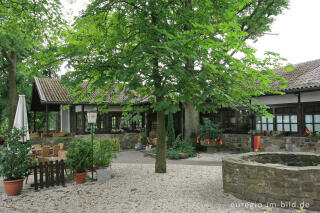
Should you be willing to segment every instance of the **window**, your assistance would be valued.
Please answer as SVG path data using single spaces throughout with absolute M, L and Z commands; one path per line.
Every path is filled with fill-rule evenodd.
M 306 127 L 309 131 L 314 132 L 320 132 L 320 114 L 306 114 L 305 117 L 305 121 Z
M 276 116 L 277 130 L 280 131 L 293 132 L 297 132 L 298 130 L 297 119 L 297 115 L 278 115 Z
M 268 118 L 265 116 L 257 116 L 256 119 L 256 130 L 265 130 L 272 131 L 273 129 L 273 118 Z

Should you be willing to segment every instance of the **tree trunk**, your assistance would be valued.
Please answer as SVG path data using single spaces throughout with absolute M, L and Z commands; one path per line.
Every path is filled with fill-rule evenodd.
M 158 173 L 166 173 L 166 159 L 165 140 L 166 135 L 165 120 L 165 116 L 164 111 L 161 111 L 157 112 L 157 121 L 158 125 L 157 134 L 157 138 L 156 155 L 155 172 Z
M 17 53 L 14 51 L 12 51 L 10 55 L 10 58 L 8 67 L 9 77 L 8 81 L 9 85 L 8 84 L 9 90 L 9 128 L 10 130 L 13 126 L 14 119 L 17 105 L 17 98 L 16 79 L 16 73 L 17 57 Z
M 192 142 L 193 145 L 196 145 L 196 141 L 195 134 L 199 132 L 198 131 L 200 123 L 200 114 L 191 103 L 183 103 L 185 111 L 185 115 L 184 126 L 185 126 L 184 139 L 188 141 Z

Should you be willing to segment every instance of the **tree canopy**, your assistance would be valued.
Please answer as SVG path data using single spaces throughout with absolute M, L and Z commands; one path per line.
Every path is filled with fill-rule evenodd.
M 60 5 L 60 0 L 48 0 L 44 1 L 38 0 L 0 0 L 0 68 L 1 73 L 0 77 L 2 82 L 6 82 L 9 88 L 0 94 L 3 101 L 8 101 L 10 105 L 6 104 L 9 108 L 9 126 L 12 127 L 17 100 L 17 90 L 21 92 L 26 92 L 28 96 L 31 92 L 33 76 L 42 76 L 40 75 L 52 76 L 57 70 L 61 63 L 57 49 L 58 43 L 62 42 L 61 37 L 64 27 L 64 22 L 61 16 Z M 7 108 L 1 107 L 1 112 Z M 22 84 L 17 86 L 17 82 Z
M 283 86 L 281 77 L 275 75 L 273 70 L 279 59 L 278 55 L 272 54 L 262 60 L 255 57 L 255 51 L 246 44 L 245 39 L 255 39 L 268 29 L 273 20 L 287 5 L 287 1 L 278 2 L 266 0 L 244 0 L 214 1 L 207 0 L 199 1 L 186 0 L 182 1 L 154 0 L 145 1 L 95 0 L 90 4 L 85 12 L 77 20 L 67 40 L 70 63 L 75 70 L 67 75 L 70 85 L 79 98 L 88 98 L 88 93 L 81 88 L 84 80 L 90 85 L 89 92 L 95 91 L 99 94 L 95 101 L 102 101 L 106 91 L 114 91 L 113 101 L 117 101 L 119 93 L 123 92 L 128 95 L 128 101 L 122 104 L 132 105 L 134 98 L 151 96 L 151 108 L 157 111 L 157 122 L 159 123 L 156 165 L 156 172 L 166 172 L 164 145 L 165 135 L 165 114 L 172 113 L 180 110 L 177 103 L 190 103 L 200 111 L 207 112 L 214 112 L 218 107 L 225 106 L 236 108 L 247 107 L 256 111 L 261 109 L 256 106 L 250 104 L 251 97 L 267 93 L 279 93 L 271 84 L 279 81 L 279 87 Z

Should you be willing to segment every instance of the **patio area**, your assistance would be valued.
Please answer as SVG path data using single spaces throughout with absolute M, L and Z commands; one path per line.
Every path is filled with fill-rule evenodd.
M 150 157 L 143 157 L 143 153 L 135 151 L 125 151 L 120 153 L 119 157 L 112 165 L 112 172 L 113 178 L 104 184 L 89 181 L 83 184 L 77 185 L 73 182 L 67 183 L 65 188 L 58 186 L 53 188 L 45 189 L 35 192 L 28 186 L 24 188 L 24 192 L 20 195 L 15 197 L 7 197 L 1 187 L 1 193 L 0 212 L 110 212 L 220 212 L 262 212 L 266 209 L 261 205 L 240 200 L 231 195 L 223 192 L 222 183 L 221 156 L 228 155 L 232 153 L 224 153 L 212 154 L 200 153 L 198 157 L 182 160 L 168 160 L 168 168 L 167 173 L 163 174 L 154 173 L 154 159 Z M 271 212 L 296 212 L 296 210 L 273 208 Z

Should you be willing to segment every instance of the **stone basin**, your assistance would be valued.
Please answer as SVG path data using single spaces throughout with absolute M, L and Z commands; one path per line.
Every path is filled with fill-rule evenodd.
M 223 182 L 223 186 L 224 190 L 241 199 L 267 205 L 271 207 L 294 208 L 298 208 L 302 207 L 305 209 L 316 210 L 320 210 L 320 154 L 295 152 L 252 152 L 248 153 L 226 156 L 222 158 Z

